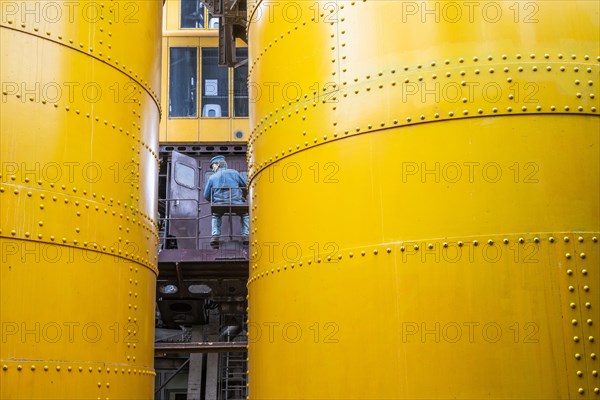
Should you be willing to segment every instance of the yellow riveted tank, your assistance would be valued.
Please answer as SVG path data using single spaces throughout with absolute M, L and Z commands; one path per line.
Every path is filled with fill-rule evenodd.
M 363 1 L 255 2 L 248 4 L 251 97 L 250 188 L 253 227 L 249 288 L 249 396 L 254 399 L 600 398 L 599 231 L 599 3 L 586 1 L 470 2 Z
M 157 135 L 159 116 L 161 1 L 1 1 L 0 36 L 1 75 L 0 170 L 0 399 L 147 399 L 153 397 L 154 375 L 153 364 L 154 306 L 157 254 L 156 197 L 158 163 L 157 154 Z

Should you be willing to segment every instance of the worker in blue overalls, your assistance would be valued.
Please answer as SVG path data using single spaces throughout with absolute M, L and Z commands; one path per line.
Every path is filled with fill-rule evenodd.
M 247 182 L 242 175 L 237 171 L 232 169 L 228 169 L 224 156 L 220 155 L 214 157 L 210 160 L 211 168 L 214 174 L 210 176 L 206 183 L 203 195 L 205 199 L 213 204 L 219 204 L 236 205 L 245 204 L 247 195 Z M 211 238 L 210 245 L 215 248 L 219 248 L 219 240 L 221 232 L 222 214 L 213 212 L 211 222 Z M 249 225 L 249 215 L 247 211 L 240 215 L 241 219 L 241 236 L 244 244 L 248 245 Z

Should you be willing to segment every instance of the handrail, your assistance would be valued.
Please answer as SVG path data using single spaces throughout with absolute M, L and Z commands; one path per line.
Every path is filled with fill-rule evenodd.
M 159 225 L 160 249 L 165 250 L 171 248 L 169 245 L 169 240 L 177 240 L 186 239 L 195 241 L 195 248 L 200 249 L 202 240 L 209 240 L 212 236 L 208 230 L 204 235 L 200 230 L 200 222 L 210 218 L 211 214 L 215 213 L 229 217 L 230 238 L 241 236 L 233 234 L 233 227 L 230 215 L 244 215 L 248 213 L 248 201 L 242 202 L 232 201 L 231 196 L 224 202 L 201 202 L 197 199 L 186 198 L 174 199 L 158 199 L 160 212 L 158 221 Z M 196 211 L 195 215 L 181 216 L 172 216 L 174 204 L 186 202 L 193 202 L 191 208 Z M 185 236 L 178 233 L 171 235 L 173 224 L 178 222 L 185 224 L 186 222 L 190 225 Z M 202 206 L 209 206 L 208 213 L 199 214 Z M 244 188 L 219 188 L 225 190 L 240 190 Z
M 243 194 L 243 190 L 247 190 L 246 187 L 212 187 L 211 190 L 211 201 L 210 199 L 211 207 L 213 204 L 222 205 L 240 205 L 247 204 L 247 200 L 244 196 L 240 195 L 242 203 L 232 203 L 232 190 L 239 190 Z M 229 202 L 218 202 L 218 203 L 214 201 L 214 193 L 217 191 L 229 191 L 229 195 L 227 197 Z
M 200 202 L 196 199 L 159 199 L 159 204 L 162 203 L 165 205 L 165 217 L 159 217 L 159 226 L 161 227 L 160 231 L 162 232 L 164 227 L 164 235 L 161 235 L 161 248 L 166 248 L 166 240 L 171 239 L 168 234 L 170 223 L 173 221 L 199 221 L 198 214 Z M 189 217 L 173 217 L 170 215 L 171 211 L 168 205 L 174 201 L 176 205 L 180 202 L 192 202 L 196 204 L 194 208 L 196 211 L 196 215 Z M 197 247 L 198 241 L 200 238 L 198 224 L 194 224 L 195 235 L 191 236 L 178 236 L 173 239 L 194 239 Z

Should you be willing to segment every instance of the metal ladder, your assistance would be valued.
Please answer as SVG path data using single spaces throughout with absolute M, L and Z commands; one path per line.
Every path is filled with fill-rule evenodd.
M 247 368 L 247 360 L 246 362 L 247 353 L 236 353 L 220 353 L 220 361 L 219 359 L 220 371 L 219 381 L 220 387 L 220 400 L 245 400 L 247 397 L 247 388 L 246 384 L 247 380 L 246 372 Z

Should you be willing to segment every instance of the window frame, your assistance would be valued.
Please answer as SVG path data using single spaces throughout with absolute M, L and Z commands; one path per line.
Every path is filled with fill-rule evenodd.
M 166 113 L 167 120 L 197 120 L 201 119 L 206 120 L 241 119 L 249 119 L 249 104 L 248 107 L 248 115 L 244 116 L 235 116 L 235 93 L 234 89 L 235 83 L 235 67 L 227 67 L 227 107 L 222 109 L 227 112 L 227 116 L 215 117 L 206 117 L 202 116 L 202 112 L 204 104 L 203 99 L 204 78 L 202 69 L 203 63 L 202 50 L 206 48 L 219 49 L 213 45 L 208 45 L 200 43 L 192 44 L 186 40 L 187 43 L 175 43 L 171 45 L 170 41 L 166 43 L 167 49 L 167 61 L 168 66 L 166 80 L 167 78 L 166 109 Z M 196 69 L 195 74 L 196 78 L 195 93 L 196 99 L 195 116 L 170 116 L 170 105 L 172 93 L 171 88 L 171 79 L 172 75 L 171 60 L 171 50 L 176 48 L 181 49 L 196 49 Z M 246 98 L 249 100 L 250 93 L 248 92 Z M 247 49 L 247 47 L 239 47 L 242 48 Z
M 168 52 L 167 50 L 168 60 L 168 64 L 167 89 L 168 87 L 167 96 L 167 108 L 166 113 L 168 119 L 195 119 L 199 118 L 198 106 L 199 100 L 198 102 L 199 87 L 198 82 L 200 78 L 199 73 L 200 53 L 198 50 L 200 46 L 186 45 L 177 45 L 175 46 L 168 46 Z M 195 105 L 195 115 L 191 116 L 171 116 L 170 106 L 172 93 L 171 88 L 171 78 L 172 74 L 171 61 L 171 50 L 176 48 L 179 49 L 187 49 L 191 48 L 196 50 L 196 63 L 195 78 L 196 76 L 195 93 L 196 98 Z
M 222 115 L 219 117 L 202 116 L 204 107 L 205 89 L 206 78 L 204 75 L 204 50 L 207 49 L 217 50 L 216 61 L 217 59 L 216 68 L 223 68 L 218 66 L 218 47 L 208 46 L 202 46 L 199 53 L 201 54 L 200 59 L 200 75 L 202 78 L 202 82 L 199 108 L 200 112 L 198 114 L 199 118 L 208 119 L 226 119 L 231 118 L 232 82 L 230 67 L 227 67 L 226 74 L 227 89 L 224 94 L 227 98 L 225 107 L 222 107 Z M 214 97 L 219 97 L 218 88 L 217 89 L 217 96 Z M 224 111 L 228 114 L 223 116 Z

